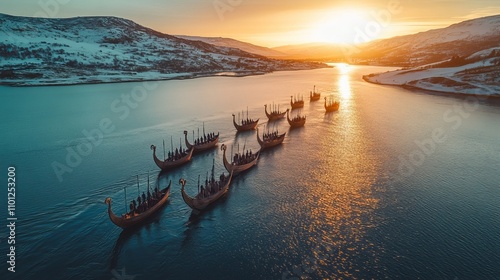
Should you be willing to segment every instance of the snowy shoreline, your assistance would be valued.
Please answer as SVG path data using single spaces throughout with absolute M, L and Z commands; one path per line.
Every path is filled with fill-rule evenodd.
M 89 85 L 94 84 L 123 83 L 155 81 L 181 80 L 211 77 L 241 77 L 263 75 L 273 72 L 265 72 L 257 71 L 255 72 L 227 72 L 205 73 L 181 73 L 153 76 L 137 76 L 135 77 L 131 75 L 127 77 L 123 76 L 119 78 L 115 76 L 85 77 L 85 80 L 80 80 L 82 77 L 63 78 L 50 80 L 20 80 L 16 81 L 12 80 L 8 81 L 4 81 L 0 80 L 0 86 L 21 87 L 55 86 Z M 292 70 L 281 70 L 284 71 L 294 71 Z
M 383 83 L 369 79 L 368 75 L 363 75 L 362 78 L 364 81 L 372 84 L 389 86 L 393 86 L 403 88 L 412 91 L 422 91 L 430 93 L 437 93 L 444 96 L 449 95 L 457 97 L 465 97 L 469 96 L 474 97 L 481 97 L 492 98 L 500 100 L 500 94 L 496 95 L 482 94 L 464 93 L 456 92 L 443 91 L 421 87 L 405 84 L 399 85 L 397 84 Z
M 145 73 L 140 73 L 144 75 L 132 75 L 122 76 L 116 75 L 89 77 L 79 77 L 63 78 L 47 80 L 25 79 L 27 80 L 8 80 L 8 81 L 0 79 L 0 86 L 21 87 L 55 86 L 89 85 L 94 84 L 123 83 L 154 81 L 183 80 L 211 77 L 231 77 L 238 78 L 243 77 L 264 75 L 282 71 L 295 71 L 314 70 L 319 68 L 303 69 L 287 69 L 271 71 L 267 72 L 263 71 L 233 71 L 215 72 L 193 73 L 184 73 L 162 74 L 153 75 L 149 72 Z M 332 68 L 335 66 L 322 67 L 325 68 Z
M 500 98 L 500 84 L 497 79 L 500 73 L 500 47 L 495 47 L 478 52 L 466 57 L 455 57 L 451 59 L 411 68 L 404 68 L 387 72 L 365 75 L 361 78 L 367 82 L 384 85 L 393 85 L 402 87 L 408 89 L 414 89 L 449 94 L 477 96 L 486 96 Z

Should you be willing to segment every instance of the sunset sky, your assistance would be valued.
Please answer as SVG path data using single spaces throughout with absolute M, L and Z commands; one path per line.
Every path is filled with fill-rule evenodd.
M 288 0 L 280 1 L 258 0 L 147 0 L 140 1 L 118 0 L 89 0 L 85 1 L 67 0 L 26 0 L 24 1 L 9 1 L 8 6 L 4 4 L 0 12 L 13 15 L 26 16 L 70 17 L 78 16 L 109 15 L 130 19 L 140 24 L 168 34 L 228 37 L 270 47 L 292 44 L 317 42 L 352 43 L 356 34 L 362 33 L 365 39 L 370 40 L 414 33 L 442 27 L 468 19 L 491 15 L 500 14 L 500 3 L 496 0 L 461 1 L 457 0 L 423 0 L 419 1 L 397 0 L 338 1 L 332 0 Z M 48 3 L 48 8 L 41 4 Z

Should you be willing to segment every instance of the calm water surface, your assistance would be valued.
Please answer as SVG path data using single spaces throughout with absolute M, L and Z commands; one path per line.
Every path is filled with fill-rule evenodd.
M 6 182 L 7 166 L 15 165 L 17 182 L 16 275 L 7 274 L 4 260 L 1 274 L 16 279 L 124 279 L 124 275 L 133 275 L 137 279 L 302 279 L 395 279 L 500 279 L 500 245 L 500 108 L 498 102 L 425 94 L 394 87 L 372 85 L 362 81 L 360 76 L 390 68 L 336 65 L 333 69 L 273 73 L 268 75 L 239 78 L 214 77 L 191 80 L 56 87 L 13 88 L 1 87 L 1 128 L 2 181 Z M 183 130 L 188 130 L 190 139 L 205 122 L 206 131 L 219 131 L 221 142 L 233 147 L 258 149 L 255 132 L 236 134 L 231 121 L 231 113 L 246 112 L 248 106 L 249 116 L 261 119 L 260 130 L 277 129 L 288 134 L 283 145 L 265 152 L 254 169 L 234 179 L 227 197 L 198 217 L 192 216 L 180 193 L 179 177 L 188 179 L 187 192 L 195 195 L 197 175 L 205 176 L 215 157 L 215 171 L 223 172 L 222 152 L 218 149 L 194 157 L 192 162 L 179 169 L 160 176 L 149 147 L 154 143 L 162 157 L 162 140 L 177 147 Z M 115 213 L 124 212 L 124 188 L 129 200 L 137 196 L 136 175 L 139 175 L 141 192 L 146 189 L 148 171 L 152 185 L 166 186 L 171 179 L 173 186 L 169 204 L 146 225 L 136 230 L 123 232 L 109 221 L 104 199 L 111 196 Z M 308 93 L 314 84 L 324 97 L 331 94 L 342 102 L 339 112 L 325 115 L 322 101 L 307 103 L 300 113 L 307 115 L 306 127 L 290 131 L 286 119 L 266 126 L 263 105 L 273 103 L 285 110 L 291 95 Z M 53 168 L 54 161 L 66 165 L 68 154 L 87 142 L 84 130 L 94 134 L 103 118 L 111 128 L 80 160 L 73 158 L 59 181 Z M 7 230 L 3 230 L 1 249 L 5 259 Z M 7 209 L 5 189 L 0 207 Z M 439 133 L 439 143 L 431 138 L 436 129 Z M 126 101 L 134 93 L 140 100 Z

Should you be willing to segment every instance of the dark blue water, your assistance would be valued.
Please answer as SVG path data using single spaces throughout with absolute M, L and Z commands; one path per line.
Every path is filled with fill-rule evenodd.
M 278 72 L 269 75 L 238 78 L 217 77 L 192 80 L 57 87 L 1 88 L 1 176 L 4 186 L 0 203 L 5 223 L 7 218 L 6 179 L 8 166 L 16 167 L 16 274 L 7 272 L 7 229 L 1 230 L 2 279 L 74 279 L 127 279 L 124 274 L 139 279 L 301 279 L 395 279 L 500 279 L 500 128 L 500 107 L 497 101 L 434 95 L 369 84 L 361 80 L 362 75 L 389 69 L 383 68 L 339 65 L 335 68 L 308 71 Z M 341 101 L 340 112 L 324 115 L 323 102 L 307 103 L 301 113 L 308 116 L 305 128 L 290 131 L 285 119 L 267 127 L 288 133 L 283 145 L 263 153 L 256 168 L 234 179 L 227 196 L 202 215 L 194 218 L 180 195 L 179 177 L 187 178 L 186 191 L 194 196 L 198 174 L 204 178 L 214 159 L 216 173 L 223 172 L 222 152 L 218 149 L 194 157 L 192 162 L 179 169 L 160 176 L 149 147 L 155 143 L 161 158 L 163 138 L 168 149 L 172 136 L 174 146 L 178 146 L 183 130 L 188 130 L 190 139 L 204 123 L 206 131 L 221 132 L 220 142 L 238 148 L 258 149 L 255 132 L 236 134 L 230 114 L 248 110 L 251 117 L 261 119 L 260 130 L 267 130 L 263 104 L 276 103 L 284 110 L 289 104 L 290 95 L 307 94 L 314 84 L 325 95 L 332 94 Z M 172 179 L 172 193 L 168 205 L 146 225 L 135 230 L 123 232 L 109 220 L 104 199 L 109 196 L 113 199 L 113 210 L 120 215 L 124 210 L 125 188 L 128 200 L 137 196 L 136 175 L 139 175 L 141 192 L 146 189 L 148 171 L 152 185 L 166 186 Z M 85 134 L 95 137 L 92 145 Z

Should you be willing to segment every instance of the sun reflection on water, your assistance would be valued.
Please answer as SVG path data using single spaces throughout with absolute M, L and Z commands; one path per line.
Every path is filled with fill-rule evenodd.
M 351 97 L 351 92 L 350 79 L 348 75 L 341 75 L 338 80 L 338 83 L 339 91 L 343 101 L 345 101 Z
M 336 63 L 334 64 L 336 68 L 338 68 L 341 74 L 347 74 L 349 73 L 351 69 L 350 70 L 350 65 L 346 63 Z
M 333 77 L 332 84 L 331 97 L 336 100 L 341 102 L 341 107 L 345 108 L 349 108 L 352 93 L 351 84 L 352 81 L 350 75 L 352 71 L 352 67 L 348 64 L 344 63 L 333 63 L 337 74 Z
M 340 110 L 334 113 L 333 119 L 325 118 L 323 133 L 319 138 L 318 146 L 323 148 L 317 153 L 318 165 L 313 173 L 315 184 L 310 186 L 314 191 L 312 203 L 316 206 L 311 210 L 312 220 L 323 221 L 314 228 L 310 228 L 317 238 L 310 243 L 323 243 L 314 247 L 313 255 L 320 261 L 319 266 L 325 269 L 317 270 L 321 277 L 350 277 L 357 273 L 351 269 L 362 259 L 369 267 L 377 264 L 377 253 L 381 248 L 374 248 L 373 242 L 366 236 L 367 231 L 377 225 L 375 211 L 378 207 L 379 201 L 372 193 L 372 188 L 376 180 L 379 167 L 379 162 L 368 141 L 362 126 L 360 114 L 356 109 L 355 100 L 346 104 L 351 97 L 351 91 L 349 74 L 339 75 L 338 84 L 342 99 Z

